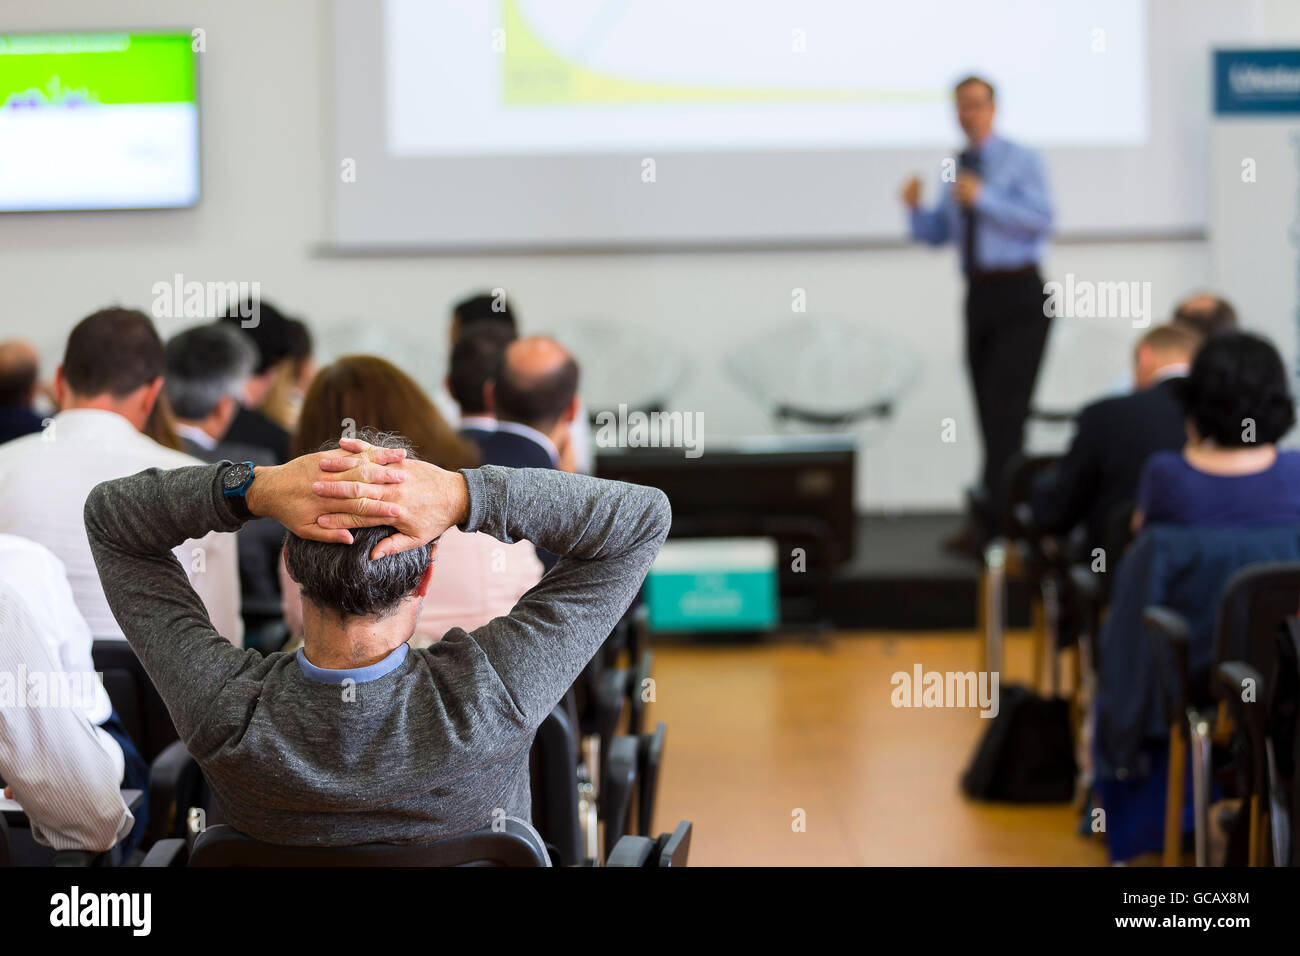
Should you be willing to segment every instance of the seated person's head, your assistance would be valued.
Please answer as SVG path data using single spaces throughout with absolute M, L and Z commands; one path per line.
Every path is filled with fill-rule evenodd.
M 449 392 L 457 403 L 463 416 L 481 416 L 489 414 L 486 391 L 487 384 L 493 381 L 505 349 L 517 337 L 513 327 L 502 323 L 480 323 L 468 327 L 453 346 L 447 383 Z
M 165 364 L 163 344 L 148 316 L 137 310 L 110 308 L 95 313 L 79 322 L 70 333 L 62 363 L 56 371 L 55 382 L 56 399 L 61 409 L 97 409 L 115 412 L 130 421 L 137 430 L 144 429 L 162 388 Z
M 200 428 L 219 441 L 223 437 L 234 419 L 246 384 L 258 361 L 257 349 L 250 339 L 227 322 L 215 322 L 176 333 L 167 343 L 165 349 L 166 372 L 164 390 L 177 421 Z
M 1208 293 L 1199 293 L 1183 300 L 1176 308 L 1173 318 L 1174 323 L 1185 325 L 1196 331 L 1204 338 L 1238 329 L 1238 320 L 1236 312 L 1232 305 L 1221 297 Z
M 1151 328 L 1140 339 L 1135 350 L 1135 383 L 1139 390 L 1146 389 L 1168 375 L 1186 372 L 1202 340 L 1202 336 L 1189 327 L 1171 323 Z
M 1193 442 L 1202 441 L 1221 448 L 1250 448 L 1274 444 L 1286 434 L 1295 422 L 1295 410 L 1282 360 L 1272 344 L 1259 336 L 1238 332 L 1228 332 L 1208 338 L 1196 356 L 1187 379 L 1181 383 L 1180 392 Z
M 576 362 L 566 349 L 553 339 L 541 335 L 515 340 L 504 351 L 494 380 L 488 387 L 494 413 L 499 420 L 523 424 L 553 437 L 557 430 L 566 428 L 576 414 L 579 371 Z
M 421 459 L 448 470 L 473 467 L 479 463 L 479 455 L 473 443 L 463 439 L 438 411 L 423 389 L 407 374 L 383 358 L 367 355 L 343 356 L 318 371 L 306 392 L 290 444 L 291 455 L 295 457 L 319 451 L 324 444 L 367 428 L 402 435 Z
M 370 628 L 380 624 L 394 637 L 393 647 L 403 642 L 413 633 L 428 588 L 436 542 L 374 560 L 370 556 L 376 544 L 396 531 L 390 526 L 352 529 L 353 543 L 349 545 L 306 540 L 288 533 L 283 551 L 289 576 L 300 586 L 303 600 L 303 623 L 309 642 L 335 640 L 334 652 L 347 652 L 344 635 L 350 628 Z M 357 437 L 379 446 L 407 448 L 408 458 L 415 459 L 408 442 L 401 436 L 364 429 Z M 319 450 L 339 447 L 336 439 Z
M 450 342 L 453 347 L 460 337 L 471 328 L 488 324 L 505 326 L 512 332 L 517 334 L 517 323 L 514 311 L 503 290 L 494 290 L 490 293 L 479 293 L 466 298 L 453 305 L 450 327 Z
M 296 320 L 290 319 L 271 303 L 264 300 L 248 301 L 233 306 L 222 320 L 249 337 L 257 349 L 258 361 L 247 383 L 242 404 L 259 409 L 266 398 L 283 366 L 295 362 L 295 351 L 302 348 L 302 336 L 293 324 Z M 255 315 L 256 321 L 247 317 Z
M 34 346 L 22 341 L 0 342 L 0 408 L 30 409 L 33 405 L 38 384 L 39 358 Z

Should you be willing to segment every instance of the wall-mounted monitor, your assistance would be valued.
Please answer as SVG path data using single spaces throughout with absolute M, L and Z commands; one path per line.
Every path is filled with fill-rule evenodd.
M 0 34 L 0 211 L 136 209 L 193 206 L 199 198 L 199 130 L 194 57 L 189 33 L 112 33 Z

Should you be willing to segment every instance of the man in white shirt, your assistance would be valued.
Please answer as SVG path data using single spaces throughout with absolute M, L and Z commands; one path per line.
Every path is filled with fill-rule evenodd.
M 134 819 L 119 793 L 127 765 L 123 747 L 114 732 L 121 729 L 92 662 L 90 631 L 76 607 L 60 561 L 46 549 L 21 537 L 0 534 L 0 776 L 6 783 L 5 796 L 17 800 L 27 814 L 36 843 L 60 850 L 106 851 L 132 832 Z M 130 756 L 134 779 L 148 772 L 132 746 Z
M 95 639 L 123 639 L 123 635 L 107 603 L 90 551 L 82 514 L 87 495 L 98 483 L 155 468 L 169 469 L 194 465 L 198 460 L 160 445 L 140 433 L 163 387 L 164 347 L 148 317 L 139 311 L 114 308 L 95 313 L 74 327 L 55 379 L 56 396 L 62 410 L 43 431 L 0 445 L 0 532 L 19 535 L 44 545 L 64 564 L 75 602 Z M 185 543 L 174 552 L 206 608 L 216 630 L 239 647 L 243 638 L 235 535 L 213 533 Z

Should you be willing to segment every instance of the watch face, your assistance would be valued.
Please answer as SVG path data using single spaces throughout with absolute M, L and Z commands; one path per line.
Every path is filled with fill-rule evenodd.
M 222 485 L 225 490 L 233 491 L 238 489 L 248 480 L 251 470 L 246 463 L 238 463 L 226 470 L 222 478 Z

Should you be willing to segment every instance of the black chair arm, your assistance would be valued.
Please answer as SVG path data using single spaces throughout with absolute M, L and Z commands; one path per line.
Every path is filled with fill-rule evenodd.
M 605 773 L 599 796 L 601 820 L 604 824 L 605 844 L 607 848 L 627 833 L 632 799 L 637 780 L 638 739 L 627 735 L 619 735 L 612 740 L 610 750 L 604 759 Z
M 78 868 L 104 866 L 109 865 L 107 861 L 107 853 L 83 850 L 66 849 L 55 851 L 51 866 L 56 867 L 73 867 Z
M 635 836 L 622 836 L 615 845 L 613 851 L 609 854 L 606 865 L 612 867 L 646 867 L 650 862 L 656 843 L 647 837 Z
M 142 845 L 149 846 L 162 839 L 184 836 L 189 800 L 194 795 L 201 776 L 200 768 L 181 741 L 177 740 L 165 747 L 151 763 L 149 785 L 149 819 Z
M 188 857 L 187 841 L 182 838 L 166 838 L 155 843 L 146 854 L 140 864 L 141 867 L 176 867 L 185 865 Z
M 682 820 L 671 834 L 663 834 L 655 841 L 654 865 L 658 867 L 683 867 L 688 865 L 689 851 L 693 826 L 691 822 Z
M 1172 660 L 1175 686 L 1169 687 L 1166 678 L 1167 668 L 1161 666 L 1161 681 L 1168 707 L 1167 713 L 1171 728 L 1183 728 L 1185 715 L 1191 694 L 1189 664 L 1190 625 L 1185 617 L 1178 612 L 1165 606 L 1153 605 L 1143 610 L 1143 623 L 1148 636 L 1161 660 Z
M 637 833 L 649 836 L 652 830 L 654 813 L 657 801 L 658 781 L 663 758 L 666 736 L 666 725 L 660 721 L 652 733 L 641 735 L 638 739 L 638 805 Z

